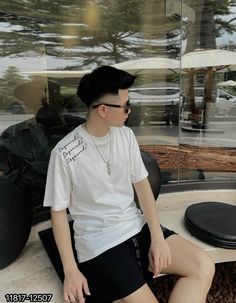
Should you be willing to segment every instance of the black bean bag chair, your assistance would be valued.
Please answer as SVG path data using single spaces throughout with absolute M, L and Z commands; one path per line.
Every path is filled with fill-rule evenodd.
M 142 150 L 140 150 L 142 159 L 145 166 L 148 172 L 148 179 L 150 183 L 153 193 L 155 200 L 156 200 L 159 195 L 161 187 L 161 172 L 159 166 L 154 158 L 148 153 Z M 135 190 L 134 193 L 134 199 L 138 207 L 140 207 L 139 205 L 137 196 Z
M 236 206 L 230 204 L 219 202 L 200 202 L 202 203 L 197 203 L 190 206 L 186 209 L 184 219 L 185 225 L 188 230 L 192 235 L 201 240 L 212 245 L 219 247 L 232 249 L 236 249 Z
M 18 187 L 8 180 L 7 178 L 1 177 L 0 180 L 0 269 L 4 268 L 13 262 L 24 248 L 29 236 L 31 228 L 32 217 L 31 212 L 31 208 L 26 202 L 25 196 L 23 191 Z

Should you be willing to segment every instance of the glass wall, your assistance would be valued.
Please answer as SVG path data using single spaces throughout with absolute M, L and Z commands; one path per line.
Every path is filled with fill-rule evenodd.
M 190 8 L 192 12 L 192 20 L 183 16 L 182 31 L 181 70 L 182 81 L 181 85 L 183 96 L 180 112 L 179 147 L 179 166 L 180 170 L 179 177 L 180 181 L 186 180 L 181 172 L 187 169 L 191 174 L 193 179 L 216 180 L 236 180 L 236 137 L 235 133 L 236 121 L 236 46 L 235 48 L 236 36 L 235 32 L 236 26 L 235 18 L 236 14 L 236 7 L 234 1 L 211 1 L 207 0 L 195 1 L 184 1 Z
M 142 149 L 147 151 L 153 155 L 161 167 L 163 184 L 197 181 L 236 179 L 236 138 L 235 134 L 236 118 L 235 25 L 236 9 L 232 1 L 188 0 L 183 1 L 175 0 L 132 0 L 128 1 L 100 0 L 95 1 L 77 0 L 6 1 L 2 0 L 0 4 L 0 29 L 1 33 L 0 48 L 0 136 L 0 176 L 27 191 L 27 198 L 32 205 L 34 213 L 41 212 L 48 161 L 51 149 L 63 137 L 86 119 L 86 108 L 76 96 L 76 87 L 83 74 L 100 65 L 113 65 L 138 76 L 134 86 L 130 90 L 132 109 L 127 125 L 132 128 Z

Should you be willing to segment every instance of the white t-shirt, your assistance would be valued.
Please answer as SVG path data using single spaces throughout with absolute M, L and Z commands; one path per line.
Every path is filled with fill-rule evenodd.
M 54 148 L 51 153 L 48 170 L 46 188 L 44 200 L 44 206 L 51 206 L 53 210 L 58 211 L 69 208 L 71 216 L 74 221 L 74 229 L 75 245 L 77 252 L 79 262 L 83 262 L 93 258 L 105 251 L 117 245 L 131 237 L 140 231 L 145 223 L 145 219 L 136 205 L 134 201 L 134 194 L 132 184 L 140 181 L 147 177 L 148 174 L 141 157 L 139 147 L 135 137 L 131 129 L 125 126 L 120 128 L 114 127 L 110 127 L 110 133 L 103 137 L 91 137 L 84 128 L 80 125 L 60 141 Z M 107 172 L 106 164 L 99 153 L 97 147 L 104 158 L 107 161 L 111 152 L 111 176 Z M 112 143 L 110 152 L 110 142 Z

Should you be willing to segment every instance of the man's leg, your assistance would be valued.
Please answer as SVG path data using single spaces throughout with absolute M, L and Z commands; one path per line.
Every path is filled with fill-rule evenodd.
M 166 239 L 170 247 L 172 260 L 171 265 L 163 271 L 163 273 L 170 274 L 175 274 L 180 276 L 170 296 L 168 303 L 205 303 L 207 294 L 211 285 L 215 270 L 214 264 L 207 254 L 199 247 L 191 242 L 184 239 L 177 235 L 173 235 Z M 157 299 L 154 296 L 147 284 L 146 284 L 125 298 L 112 302 L 115 303 L 158 303 Z
M 119 300 L 113 301 L 113 303 L 158 303 L 157 299 L 155 297 L 147 284 L 144 284 L 144 285 L 134 292 L 126 297 Z M 127 282 L 128 284 L 128 281 Z
M 211 286 L 211 285 L 215 270 L 215 267 L 213 262 L 204 250 L 199 247 L 191 242 L 177 235 L 173 235 L 166 239 L 170 247 L 172 262 L 170 266 L 163 271 L 163 273 L 170 274 L 175 274 L 180 276 L 170 296 L 168 303 L 205 303 L 206 301 L 207 294 Z

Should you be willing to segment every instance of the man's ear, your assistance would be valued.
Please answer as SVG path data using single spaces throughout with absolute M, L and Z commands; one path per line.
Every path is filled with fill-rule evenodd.
M 106 118 L 108 110 L 107 106 L 103 105 L 100 105 L 97 110 L 98 111 L 98 115 L 103 118 Z

